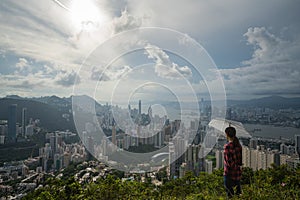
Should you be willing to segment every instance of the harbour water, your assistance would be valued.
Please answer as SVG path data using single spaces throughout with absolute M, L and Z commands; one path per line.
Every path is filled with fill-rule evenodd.
M 269 125 L 251 124 L 243 124 L 246 130 L 253 136 L 259 137 L 270 138 L 279 139 L 280 137 L 294 140 L 296 134 L 300 135 L 300 130 L 299 128 L 289 127 L 285 127 Z

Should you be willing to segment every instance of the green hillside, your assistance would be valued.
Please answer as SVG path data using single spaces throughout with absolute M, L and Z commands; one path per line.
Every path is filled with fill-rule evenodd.
M 75 132 L 75 128 L 72 116 L 71 114 L 69 119 L 63 118 L 63 114 L 67 111 L 62 110 L 58 107 L 53 105 L 49 105 L 44 103 L 28 99 L 18 99 L 6 98 L 2 98 L 0 101 L 0 120 L 8 120 L 8 109 L 9 105 L 13 104 L 17 104 L 17 123 L 21 124 L 22 108 L 27 108 L 27 119 L 29 120 L 30 118 L 35 119 L 40 119 L 40 126 L 50 131 L 61 130 L 65 130 L 67 129 Z
M 226 199 L 223 181 L 222 170 L 218 170 L 211 174 L 201 173 L 199 177 L 195 177 L 188 172 L 184 178 L 168 181 L 160 186 L 153 185 L 148 178 L 145 182 L 129 181 L 122 182 L 117 176 L 110 175 L 105 178 L 99 178 L 96 182 L 90 183 L 80 183 L 76 181 L 72 177 L 67 179 L 48 179 L 43 187 L 29 194 L 24 198 L 25 200 L 40 199 L 46 200 L 59 199 L 79 199 L 93 200 L 100 199 L 154 199 Z M 300 168 L 297 170 L 290 170 L 285 166 L 281 166 L 266 170 L 261 170 L 254 172 L 249 168 L 244 169 L 242 184 L 243 193 L 240 198 L 235 197 L 232 199 L 244 199 L 259 200 L 266 199 L 270 200 L 279 199 L 300 199 Z

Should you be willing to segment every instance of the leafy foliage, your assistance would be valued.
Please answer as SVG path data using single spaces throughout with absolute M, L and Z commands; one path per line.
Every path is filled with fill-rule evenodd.
M 123 181 L 115 175 L 110 175 L 100 178 L 95 182 L 91 183 L 79 183 L 72 177 L 66 180 L 58 179 L 48 179 L 44 186 L 27 195 L 24 199 L 44 199 L 48 200 L 55 199 L 83 199 L 87 200 L 106 199 L 226 199 L 225 190 L 223 184 L 223 179 L 222 170 L 215 170 L 212 174 L 202 173 L 197 177 L 189 172 L 182 178 L 166 181 L 162 186 L 156 186 L 148 182 L 128 181 Z M 294 170 L 287 168 L 287 166 L 274 167 L 266 170 L 261 170 L 254 172 L 249 168 L 244 168 L 243 173 L 242 187 L 243 192 L 241 197 L 234 197 L 233 199 L 243 198 L 241 199 L 300 199 L 300 168 Z

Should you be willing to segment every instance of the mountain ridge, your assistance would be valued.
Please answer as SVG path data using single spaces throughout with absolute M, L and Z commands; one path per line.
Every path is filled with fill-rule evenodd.
M 300 109 L 300 97 L 296 97 L 290 98 L 274 95 L 270 96 L 264 97 L 261 98 L 257 98 L 248 100 L 228 100 L 227 103 L 228 106 L 237 106 L 256 107 L 260 107 L 278 109 L 287 109 L 289 108 Z
M 61 130 L 66 130 L 75 131 L 75 125 L 73 120 L 72 109 L 72 96 L 68 97 L 59 97 L 54 95 L 50 96 L 38 97 L 22 97 L 15 95 L 11 95 L 0 99 L 0 120 L 8 120 L 8 109 L 9 105 L 13 104 L 17 104 L 17 122 L 21 125 L 21 120 L 22 108 L 27 108 L 27 112 L 28 118 L 40 119 L 41 123 L 41 126 L 45 128 L 50 131 Z M 259 107 L 281 109 L 287 109 L 289 108 L 300 109 L 300 98 L 288 98 L 280 96 L 268 96 L 268 97 L 246 100 L 227 100 L 227 107 L 232 107 L 237 106 L 250 108 L 253 107 Z M 102 110 L 103 106 L 91 97 L 83 95 L 78 97 L 91 101 L 91 99 L 95 101 L 96 110 Z M 203 102 L 207 105 L 209 105 L 209 101 Z
M 300 109 L 300 97 L 291 97 L 291 98 L 279 96 L 280 95 L 270 95 L 272 96 L 268 96 L 260 98 L 255 98 L 247 100 L 238 100 L 228 99 L 227 102 L 227 106 L 235 106 L 260 107 L 279 108 L 277 109 L 286 108 L 293 108 Z M 59 97 L 55 95 L 50 96 L 32 97 L 21 97 L 17 95 L 10 95 L 3 98 L 22 99 L 26 99 L 38 101 L 44 103 L 51 105 L 57 106 L 57 104 L 61 104 L 60 107 L 64 104 L 72 105 L 72 95 L 68 97 Z M 95 100 L 97 106 L 101 106 L 101 103 L 100 103 L 93 98 L 86 95 L 81 95 L 77 97 L 84 97 Z M 203 102 L 207 105 L 211 102 L 207 100 Z

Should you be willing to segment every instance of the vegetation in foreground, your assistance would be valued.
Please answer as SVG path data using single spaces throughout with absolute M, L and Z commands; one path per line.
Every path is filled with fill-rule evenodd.
M 87 199 L 85 200 L 111 199 L 197 199 L 226 199 L 225 190 L 223 184 L 222 170 L 218 170 L 211 174 L 202 173 L 197 177 L 193 176 L 192 173 L 187 173 L 185 177 L 178 179 L 165 181 L 162 186 L 156 186 L 152 184 L 149 177 L 145 182 L 131 181 L 123 181 L 115 175 L 109 175 L 104 178 L 99 178 L 96 182 L 86 183 L 80 183 L 72 177 L 65 179 L 57 179 L 52 178 L 47 180 L 44 186 L 27 195 L 22 199 L 29 200 L 35 199 L 40 200 L 68 199 L 72 200 Z M 273 167 L 266 170 L 261 170 L 254 172 L 249 168 L 245 168 L 243 174 L 242 185 L 243 193 L 240 199 L 262 200 L 263 199 L 300 199 L 300 167 L 296 170 L 291 170 L 285 166 Z M 232 199 L 238 199 L 237 196 Z

